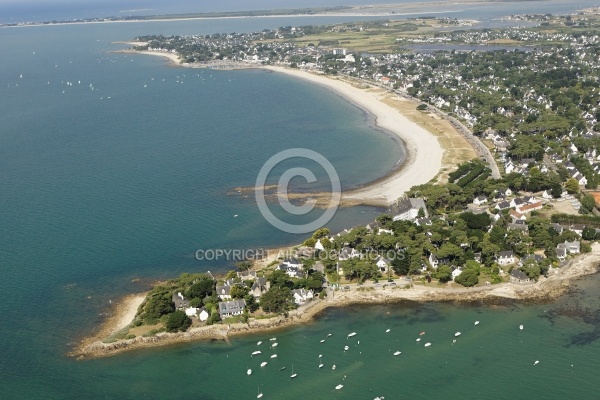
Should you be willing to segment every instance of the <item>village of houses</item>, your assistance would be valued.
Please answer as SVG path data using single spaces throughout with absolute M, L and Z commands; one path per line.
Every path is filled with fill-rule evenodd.
M 270 283 L 265 276 L 261 276 L 255 271 L 250 270 L 237 272 L 237 279 L 233 278 L 225 279 L 222 283 L 218 283 L 216 287 L 217 295 L 221 301 L 218 304 L 218 312 L 221 319 L 243 315 L 246 308 L 246 301 L 243 299 L 233 299 L 231 293 L 233 287 L 238 286 L 246 287 L 246 282 L 251 281 L 252 285 L 249 288 L 249 293 L 254 297 L 257 302 L 260 302 L 260 297 L 270 289 Z M 186 315 L 191 318 L 196 318 L 201 322 L 207 321 L 210 316 L 209 312 L 204 308 L 191 307 L 190 302 L 181 292 L 173 293 L 172 299 L 176 309 L 185 311 Z M 285 259 L 278 265 L 276 269 L 284 272 L 291 278 L 303 278 L 305 274 L 302 263 L 299 258 L 291 257 Z M 293 301 L 296 306 L 300 306 L 313 299 L 314 291 L 301 288 L 292 290 Z M 211 277 L 213 275 L 208 272 Z
M 507 211 L 512 221 L 507 226 L 508 230 L 519 230 L 526 234 L 528 230 L 526 222 L 532 212 L 537 211 L 550 204 L 556 204 L 563 201 L 574 202 L 573 197 L 564 192 L 560 199 L 553 199 L 547 190 L 535 196 L 516 196 L 509 188 L 490 199 L 483 196 L 477 196 L 467 208 L 470 213 L 488 213 L 493 221 L 497 221 L 502 213 Z M 221 319 L 241 316 L 245 311 L 247 302 L 243 299 L 232 299 L 231 292 L 233 287 L 241 285 L 245 287 L 248 281 L 253 283 L 248 286 L 249 292 L 259 304 L 261 296 L 270 289 L 270 283 L 264 275 L 264 271 L 249 270 L 237 272 L 237 277 L 218 281 L 216 288 L 219 299 L 218 312 Z M 525 285 L 535 281 L 520 269 L 527 262 L 541 262 L 545 257 L 542 252 L 536 252 L 520 258 L 510 250 L 500 250 L 495 257 L 495 263 L 501 267 L 500 271 L 504 281 L 512 284 Z M 402 198 L 392 208 L 394 221 L 409 221 L 422 228 L 428 233 L 427 227 L 432 226 L 434 218 L 443 219 L 443 217 L 429 217 L 426 204 L 423 198 Z M 289 278 L 304 278 L 306 273 L 302 260 L 327 251 L 319 238 L 311 249 L 304 246 L 295 249 L 299 257 L 290 257 L 280 260 L 275 269 L 285 272 Z M 566 264 L 569 258 L 581 254 L 581 240 L 574 240 L 561 242 L 556 247 L 556 256 L 559 262 L 549 269 L 549 274 Z M 186 315 L 202 323 L 210 317 L 209 312 L 203 308 L 191 307 L 189 302 L 180 291 L 173 294 L 172 299 L 176 309 L 185 311 Z M 463 267 L 452 265 L 447 259 L 438 259 L 433 251 L 423 261 L 421 272 L 424 276 L 434 275 L 439 265 L 449 265 L 452 270 L 452 280 L 456 279 L 463 271 Z M 333 251 L 335 258 L 340 262 L 356 258 L 366 258 L 366 254 L 352 247 L 344 246 L 338 250 Z M 300 307 L 318 296 L 313 290 L 295 289 L 292 293 L 294 305 Z M 391 261 L 384 256 L 368 257 L 377 266 L 380 276 L 389 274 L 398 279 L 391 271 Z M 581 237 L 585 226 L 581 224 L 563 225 L 554 223 L 550 226 L 559 234 L 565 231 L 570 231 Z M 385 228 L 378 221 L 366 225 L 367 231 L 380 235 L 393 235 L 393 231 Z M 347 290 L 356 286 L 346 280 L 347 285 L 333 285 L 327 281 L 322 286 Z M 331 242 L 348 230 L 326 238 Z M 474 253 L 474 260 L 481 263 L 481 253 Z M 344 274 L 338 264 L 338 279 L 343 279 Z M 398 287 L 395 281 L 391 280 L 385 286 Z M 323 266 L 318 263 L 312 267 L 323 271 Z M 490 282 L 480 282 L 484 285 L 490 285 Z M 374 282 L 373 286 L 382 286 Z M 498 213 L 490 212 L 497 209 Z M 600 229 L 595 229 L 598 234 Z
M 588 185 L 588 177 L 600 173 L 600 154 L 593 146 L 582 151 L 573 142 L 577 140 L 598 140 L 598 100 L 581 110 L 578 117 L 583 125 L 560 134 L 543 151 L 543 157 L 514 157 L 511 151 L 523 133 L 516 128 L 524 124 L 526 116 L 553 112 L 555 105 L 549 96 L 525 87 L 522 94 L 514 95 L 504 83 L 506 77 L 492 74 L 468 78 L 461 75 L 466 65 L 452 61 L 456 55 L 448 53 L 396 53 L 361 55 L 344 48 L 321 46 L 299 46 L 291 41 L 265 42 L 265 39 L 292 39 L 304 36 L 302 28 L 291 27 L 285 30 L 264 31 L 260 33 L 221 35 L 210 37 L 152 37 L 138 38 L 151 44 L 137 50 L 178 52 L 185 62 L 229 61 L 253 64 L 274 64 L 355 77 L 380 84 L 399 93 L 408 94 L 457 117 L 473 131 L 480 128 L 481 118 L 490 113 L 484 104 L 478 111 L 471 97 L 476 92 L 503 99 L 504 105 L 493 108 L 493 113 L 514 124 L 506 133 L 490 127 L 477 132 L 495 153 L 495 158 L 506 174 L 519 174 L 526 177 L 534 167 L 543 174 L 561 169 L 582 189 Z M 557 69 L 557 65 L 570 65 L 578 70 L 597 70 L 599 64 L 592 45 L 600 43 L 600 37 L 562 33 L 545 33 L 524 29 L 444 32 L 432 35 L 425 35 L 401 40 L 405 44 L 465 43 L 478 45 L 500 40 L 528 43 L 559 43 L 573 51 L 572 59 L 553 48 L 531 48 L 517 55 L 526 62 L 509 73 L 519 74 L 521 70 L 541 73 Z M 511 219 L 506 228 L 528 234 L 527 222 L 532 213 L 552 207 L 561 213 L 576 215 L 581 208 L 579 198 L 563 190 L 559 198 L 549 190 L 517 196 L 511 189 L 496 191 L 493 197 L 476 196 L 465 210 L 474 214 L 487 213 L 494 223 L 505 214 Z M 541 262 L 545 257 L 540 250 L 521 258 L 508 249 L 500 249 L 494 258 L 505 281 L 523 286 L 533 280 L 520 269 L 526 262 Z M 443 220 L 443 216 L 428 217 L 426 200 L 419 198 L 404 198 L 392 208 L 393 221 L 411 221 L 430 235 L 427 229 L 435 218 Z M 583 224 L 551 224 L 558 235 L 569 230 L 581 239 L 563 241 L 556 245 L 555 251 L 558 267 L 582 252 Z M 222 319 L 243 314 L 246 305 L 244 299 L 231 299 L 231 288 L 240 282 L 227 280 L 216 286 L 219 298 L 218 310 Z M 238 272 L 238 280 L 254 282 L 249 289 L 257 302 L 269 288 L 269 281 L 257 272 Z M 451 265 L 453 280 L 463 272 L 463 268 L 445 259 L 439 259 L 433 251 L 423 255 L 422 272 L 429 274 L 442 265 Z M 178 309 L 184 309 L 187 315 L 205 322 L 209 316 L 206 310 L 191 307 L 181 293 L 175 293 L 172 298 Z M 304 277 L 302 258 L 283 259 L 277 268 L 283 271 L 291 278 Z M 363 252 L 343 245 L 337 252 L 338 261 L 364 257 Z M 316 297 L 312 290 L 298 289 L 293 291 L 294 303 L 299 306 Z M 384 256 L 374 261 L 382 275 L 390 272 L 391 264 Z M 366 226 L 369 231 L 384 235 L 394 233 L 375 222 Z M 582 171 L 570 160 L 574 155 L 588 162 L 589 169 Z M 312 251 L 325 251 L 325 247 L 318 240 Z M 363 32 L 362 24 L 344 28 Z M 466 60 L 478 59 L 477 52 L 470 52 Z M 549 56 L 554 57 L 554 65 L 546 64 Z M 597 77 L 583 76 L 581 80 L 597 80 Z M 480 262 L 482 255 L 475 253 L 474 260 Z

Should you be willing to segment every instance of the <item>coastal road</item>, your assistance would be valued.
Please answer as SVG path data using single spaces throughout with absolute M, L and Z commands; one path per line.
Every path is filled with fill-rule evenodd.
M 477 153 L 482 160 L 486 162 L 491 171 L 491 175 L 493 179 L 500 179 L 501 175 L 497 164 L 489 148 L 463 124 L 457 119 L 445 113 L 436 107 L 428 104 L 427 111 L 431 112 L 448 121 L 461 135 L 467 139 L 467 140 Z M 399 91 L 394 91 L 394 93 L 402 97 L 415 101 L 422 102 L 422 101 L 407 94 Z
M 448 121 L 462 136 L 466 138 L 469 143 L 477 153 L 482 160 L 486 162 L 491 171 L 491 175 L 493 179 L 500 179 L 501 176 L 499 168 L 489 148 L 463 124 L 457 119 L 445 113 L 434 106 L 427 104 L 427 111 L 431 112 Z M 404 92 L 391 89 L 383 85 L 369 81 L 368 83 L 372 84 L 406 99 L 421 103 L 424 103 L 419 99 L 411 96 Z

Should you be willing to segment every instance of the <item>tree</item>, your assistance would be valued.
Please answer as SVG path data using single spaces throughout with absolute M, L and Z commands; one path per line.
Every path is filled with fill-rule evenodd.
M 233 299 L 241 299 L 245 297 L 248 293 L 249 292 L 249 288 L 245 286 L 239 285 L 241 284 L 237 284 L 233 286 L 232 286 L 230 290 L 230 294 Z
M 562 194 L 562 188 L 560 184 L 558 183 L 554 183 L 551 187 L 551 194 L 553 198 L 560 198 Z
M 462 273 L 455 278 L 454 281 L 466 287 L 468 287 L 475 286 L 479 281 L 478 274 L 476 270 L 474 269 L 465 269 Z
M 273 286 L 265 293 L 261 297 L 260 305 L 265 312 L 276 313 L 286 312 L 294 307 L 293 296 L 289 287 L 283 287 Z
M 474 214 L 470 212 L 466 212 L 459 215 L 459 217 L 467 223 L 468 228 L 472 229 L 487 230 L 491 222 L 490 216 L 486 213 L 478 214 Z
M 212 279 L 207 276 L 203 276 L 190 286 L 186 293 L 186 296 L 191 299 L 197 298 L 202 299 L 214 293 L 215 287 L 216 282 Z
M 250 312 L 254 312 L 258 310 L 259 306 L 259 305 L 256 301 L 256 300 L 252 294 L 247 294 L 244 298 L 246 305 L 246 309 Z
M 569 178 L 565 183 L 565 188 L 569 194 L 574 194 L 579 192 L 579 184 L 577 180 L 573 178 Z
M 178 310 L 170 314 L 166 324 L 166 331 L 171 332 L 186 331 L 190 327 L 192 323 L 191 319 L 187 316 L 185 312 L 181 310 Z
M 596 206 L 596 202 L 594 196 L 590 194 L 586 194 L 582 197 L 581 202 L 580 214 L 586 214 L 591 213 Z
M 451 280 L 452 280 L 452 271 L 450 267 L 446 265 L 441 265 L 443 266 L 439 266 L 435 276 L 441 283 L 445 283 Z
M 246 271 L 252 267 L 252 262 L 247 260 L 243 261 L 240 261 L 235 264 L 237 269 L 240 271 Z
M 526 261 L 522 268 L 522 271 L 526 274 L 527 274 L 529 278 L 536 280 L 538 279 L 541 273 L 541 267 L 535 260 L 531 259 L 527 261 Z
M 144 322 L 148 324 L 152 324 L 156 323 L 158 319 L 164 315 L 174 312 L 174 304 L 169 293 L 159 293 L 149 297 L 144 308 Z
M 213 311 L 207 321 L 207 325 L 211 325 L 220 321 L 221 321 L 221 319 L 219 314 L 217 311 Z
M 585 227 L 582 232 L 582 238 L 585 240 L 595 240 L 596 234 L 595 229 L 594 229 L 590 227 Z

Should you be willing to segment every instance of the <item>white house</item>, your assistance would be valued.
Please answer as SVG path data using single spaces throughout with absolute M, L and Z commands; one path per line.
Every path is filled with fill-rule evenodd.
M 452 278 L 453 280 L 457 277 L 462 273 L 462 270 L 459 268 L 455 268 L 452 272 Z
M 208 312 L 203 308 L 202 308 L 198 314 L 198 319 L 202 322 L 206 321 L 209 317 L 210 316 Z
M 232 298 L 230 294 L 231 286 L 227 285 L 223 285 L 223 286 L 218 285 L 216 288 L 217 294 L 221 300 L 229 300 Z
M 580 254 L 580 241 L 574 241 L 572 242 L 566 241 L 563 243 L 559 243 L 556 248 L 558 256 L 559 250 L 564 250 L 560 253 L 568 252 L 568 254 Z
M 321 239 L 318 239 L 314 246 L 315 250 L 317 250 L 324 251 L 325 249 L 320 240 Z
M 478 196 L 473 200 L 473 204 L 477 205 L 478 206 L 483 205 L 481 204 L 486 204 L 488 200 L 487 199 L 485 196 Z
M 312 290 L 301 289 L 297 289 L 292 291 L 292 292 L 294 298 L 294 302 L 299 305 L 301 305 L 308 301 L 313 299 L 314 296 Z
M 393 218 L 394 221 L 403 220 L 412 220 L 418 216 L 419 210 L 423 210 L 424 216 L 428 218 L 428 214 L 424 200 L 421 198 L 404 198 L 392 206 L 392 212 L 395 214 Z
M 196 316 L 198 312 L 198 308 L 194 307 L 189 307 L 184 310 L 186 315 L 189 317 L 191 317 Z
M 224 302 L 218 302 L 219 313 L 222 318 L 243 314 L 245 306 L 245 300 L 241 299 L 237 299 L 239 300 L 235 300 Z
M 338 255 L 338 259 L 341 261 L 348 260 L 348 259 L 360 257 L 360 252 L 353 248 L 346 246 L 340 251 Z
M 376 263 L 377 267 L 379 268 L 381 272 L 387 272 L 390 267 L 391 263 L 391 261 L 383 257 L 379 257 Z
M 531 279 L 522 271 L 517 269 L 513 269 L 510 274 L 510 278 L 509 279 L 511 283 L 517 283 L 522 284 L 531 282 Z
M 516 258 L 513 252 L 511 251 L 500 251 L 498 255 L 497 260 L 498 264 L 503 265 L 507 265 L 512 264 L 516 262 Z

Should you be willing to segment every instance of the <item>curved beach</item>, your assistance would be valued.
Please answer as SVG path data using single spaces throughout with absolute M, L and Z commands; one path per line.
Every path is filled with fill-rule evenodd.
M 265 69 L 278 72 L 326 87 L 361 108 L 366 110 L 375 116 L 375 125 L 394 134 L 403 142 L 406 153 L 406 159 L 402 166 L 384 178 L 375 181 L 355 190 L 346 191 L 342 192 L 342 200 L 351 201 L 356 201 L 364 203 L 389 205 L 402 196 L 413 186 L 426 183 L 433 179 L 439 172 L 442 166 L 442 157 L 444 150 L 436 137 L 426 130 L 408 119 L 395 109 L 382 101 L 382 94 L 378 91 L 371 91 L 359 88 L 340 80 L 300 70 L 281 67 L 265 66 Z
M 442 158 L 444 150 L 437 137 L 427 130 L 411 121 L 394 108 L 383 101 L 384 97 L 390 95 L 386 92 L 356 87 L 340 79 L 306 71 L 278 66 L 265 66 L 252 64 L 247 67 L 264 69 L 283 74 L 325 87 L 374 116 L 376 126 L 395 135 L 403 144 L 405 151 L 405 160 L 400 166 L 385 176 L 362 186 L 357 189 L 342 192 L 342 202 L 350 204 L 366 204 L 380 206 L 388 206 L 401 197 L 413 186 L 429 182 L 439 173 L 442 167 Z M 174 53 L 159 51 L 140 51 L 124 50 L 127 52 L 164 57 L 170 61 L 170 65 L 197 68 L 206 68 L 199 64 L 182 64 L 180 58 Z

